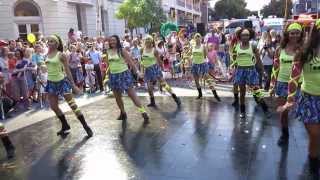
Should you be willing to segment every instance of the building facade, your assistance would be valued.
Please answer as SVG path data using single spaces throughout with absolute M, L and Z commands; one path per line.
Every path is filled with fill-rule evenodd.
M 195 25 L 198 23 L 207 23 L 207 16 L 208 1 L 206 0 L 162 0 L 162 6 L 167 15 L 168 19 L 176 23 L 181 26 L 184 26 L 192 24 Z
M 115 18 L 115 12 L 122 0 L 0 0 L 0 39 L 16 39 L 19 37 L 26 38 L 27 34 L 40 32 L 45 36 L 52 34 L 58 34 L 65 39 L 67 38 L 67 33 L 70 28 L 81 31 L 83 35 L 93 37 L 101 35 L 110 35 L 112 34 L 123 35 L 125 24 L 123 20 L 119 20 Z
M 296 15 L 303 13 L 315 13 L 320 11 L 320 0 L 296 0 L 293 4 L 293 14 Z

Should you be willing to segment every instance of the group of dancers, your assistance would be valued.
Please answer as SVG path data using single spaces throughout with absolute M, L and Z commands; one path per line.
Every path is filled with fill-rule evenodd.
M 279 146 L 287 145 L 289 139 L 288 120 L 288 111 L 295 105 L 297 115 L 304 123 L 309 136 L 309 149 L 310 171 L 314 174 L 318 174 L 320 165 L 319 156 L 320 118 L 320 19 L 311 28 L 307 38 L 303 27 L 297 23 L 288 24 L 284 31 L 281 46 L 277 48 L 274 59 L 270 96 L 277 95 L 278 109 L 281 125 L 281 135 L 278 141 Z M 158 81 L 160 86 L 169 93 L 178 107 L 182 106 L 180 98 L 176 95 L 171 87 L 165 80 L 162 73 L 162 61 L 155 47 L 154 37 L 148 35 L 144 38 L 144 46 L 140 49 L 141 55 L 141 64 L 144 70 L 143 75 L 130 55 L 122 46 L 118 35 L 113 35 L 110 39 L 108 49 L 105 60 L 108 67 L 109 80 L 108 84 L 113 93 L 120 112 L 118 119 L 127 122 L 127 116 L 122 98 L 122 94 L 125 90 L 143 117 L 143 125 L 148 125 L 151 121 L 145 107 L 141 102 L 135 91 L 134 86 L 133 72 L 147 83 L 147 88 L 150 98 L 150 102 L 147 106 L 151 108 L 157 106 L 154 96 L 154 87 Z M 245 119 L 246 113 L 245 98 L 247 89 L 251 90 L 255 100 L 266 115 L 270 117 L 269 109 L 259 85 L 259 74 L 256 69 L 264 70 L 257 48 L 250 42 L 254 37 L 254 32 L 247 28 L 241 28 L 236 32 L 237 42 L 229 49 L 233 60 L 232 66 L 234 71 L 234 107 L 240 107 L 240 117 Z M 46 87 L 49 97 L 50 106 L 60 121 L 62 126 L 56 135 L 65 136 L 70 132 L 70 127 L 63 113 L 58 105 L 58 97 L 63 96 L 82 125 L 88 137 L 92 137 L 94 133 L 87 123 L 81 111 L 74 100 L 73 94 L 80 91 L 73 81 L 69 68 L 67 57 L 64 53 L 62 39 L 57 35 L 51 35 L 48 39 L 48 46 L 49 50 L 46 62 L 48 73 L 48 83 Z M 192 46 L 190 56 L 183 58 L 183 63 L 192 63 L 191 71 L 198 91 L 198 99 L 203 97 L 199 81 L 204 78 L 217 101 L 222 101 L 216 91 L 212 75 L 217 61 L 210 56 L 210 44 L 203 43 L 203 37 L 199 34 L 195 34 L 193 38 L 194 43 L 185 43 Z M 0 126 L 1 138 L 7 150 L 9 159 L 13 157 L 14 148 L 3 126 Z

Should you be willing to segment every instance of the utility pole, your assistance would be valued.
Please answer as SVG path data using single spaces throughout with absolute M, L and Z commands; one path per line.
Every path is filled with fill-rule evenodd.
M 285 16 L 284 17 L 286 21 L 288 18 L 288 10 L 287 12 L 288 8 L 288 0 L 286 0 L 285 3 Z
M 101 18 L 101 0 L 97 0 L 96 2 L 97 14 L 97 35 L 100 36 L 102 35 L 102 31 Z

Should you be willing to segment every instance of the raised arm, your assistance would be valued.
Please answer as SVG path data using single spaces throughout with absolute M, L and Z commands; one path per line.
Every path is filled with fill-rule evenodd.
M 132 69 L 133 69 L 135 73 L 139 74 L 139 70 L 138 69 L 135 65 L 135 64 L 132 60 L 131 56 L 129 54 L 126 50 L 122 49 L 122 53 L 123 57 L 126 62 L 131 68 Z
M 273 66 L 271 78 L 271 90 L 273 90 L 276 85 L 277 78 L 279 73 L 280 67 L 280 48 L 276 48 L 278 49 L 276 50 L 273 62 Z
M 299 84 L 299 80 L 301 76 L 303 67 L 303 65 L 300 59 L 302 57 L 299 55 L 295 57 L 294 63 L 293 65 L 291 74 L 290 79 L 288 86 L 288 96 L 287 101 L 289 102 L 293 102 L 295 98 L 294 98 L 296 94 Z

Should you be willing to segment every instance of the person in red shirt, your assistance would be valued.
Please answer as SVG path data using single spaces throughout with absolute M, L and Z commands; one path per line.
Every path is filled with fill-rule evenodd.
M 11 73 L 15 68 L 17 60 L 14 55 L 14 52 L 10 52 L 8 55 L 9 60 L 8 58 L 8 64 L 9 72 Z

